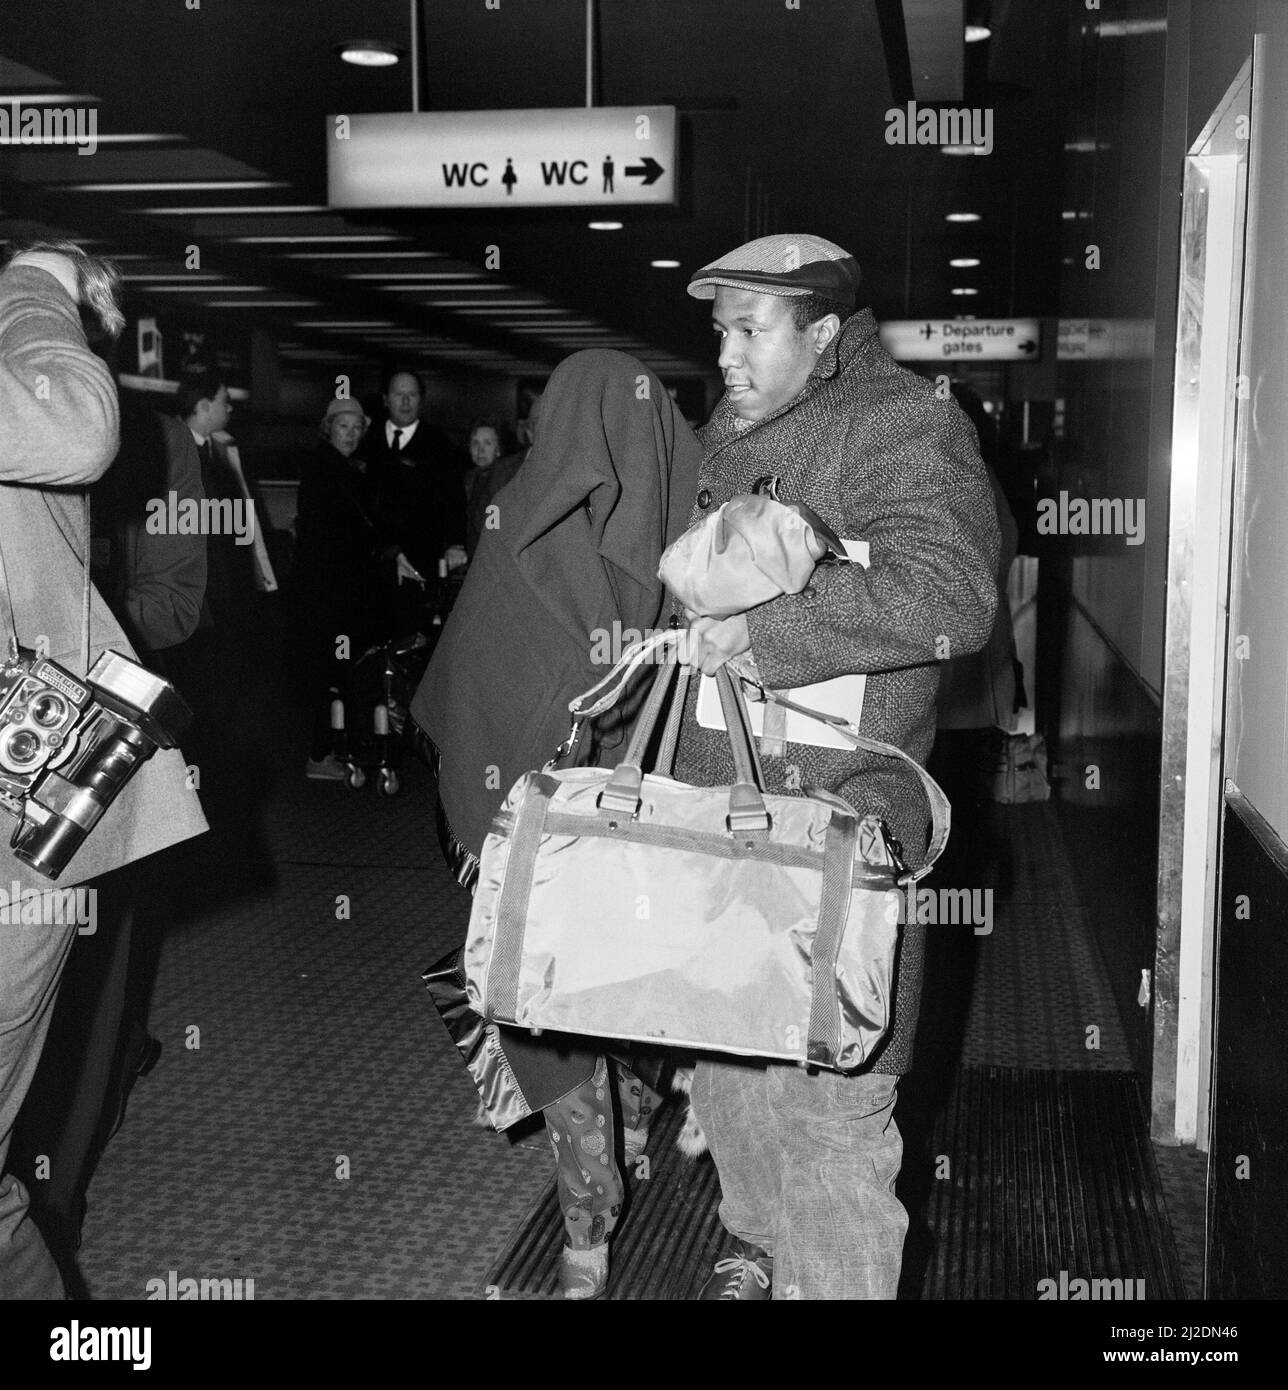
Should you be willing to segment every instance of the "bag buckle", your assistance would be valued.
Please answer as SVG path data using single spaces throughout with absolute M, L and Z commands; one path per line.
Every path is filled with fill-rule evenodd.
M 568 736 L 559 744 L 550 760 L 544 764 L 543 771 L 551 771 L 559 762 L 573 753 L 577 747 L 580 739 L 585 716 L 579 715 L 574 715 Z
M 640 768 L 628 763 L 622 763 L 614 772 L 597 799 L 597 807 L 604 812 L 614 812 L 629 819 L 637 816 L 642 800 L 642 773 Z
M 729 799 L 729 813 L 726 819 L 726 826 L 731 833 L 767 832 L 770 826 L 770 819 L 762 797 L 757 788 L 747 783 L 738 783 L 731 787 Z

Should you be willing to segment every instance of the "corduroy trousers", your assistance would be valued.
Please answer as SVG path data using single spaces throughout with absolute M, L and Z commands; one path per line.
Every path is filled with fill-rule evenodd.
M 898 1077 L 876 1074 L 849 1076 L 779 1064 L 703 1061 L 696 1070 L 691 1095 L 694 1112 L 707 1137 L 722 1186 L 721 1221 L 731 1233 L 773 1255 L 773 1299 L 895 1299 L 909 1217 L 893 1191 L 902 1160 L 902 1140 L 893 1117 Z

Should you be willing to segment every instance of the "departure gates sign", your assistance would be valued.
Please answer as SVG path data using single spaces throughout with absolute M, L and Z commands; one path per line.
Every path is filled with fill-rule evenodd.
M 1035 318 L 1006 319 L 888 320 L 880 325 L 881 342 L 893 356 L 899 361 L 1003 360 L 1035 360 L 1041 356 L 1040 322 Z
M 334 208 L 422 207 L 456 209 L 673 203 L 676 198 L 676 109 L 670 105 L 452 112 L 335 115 L 327 118 L 328 202 Z

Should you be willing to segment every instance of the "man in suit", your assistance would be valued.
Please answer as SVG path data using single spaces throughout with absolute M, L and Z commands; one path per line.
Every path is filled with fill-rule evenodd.
M 107 648 L 132 656 L 129 641 L 87 578 L 89 536 L 82 491 L 104 473 L 117 452 L 119 417 L 115 385 L 104 363 L 89 349 L 78 308 L 104 337 L 118 335 L 125 322 L 116 303 L 116 272 L 67 241 L 14 249 L 0 279 L 0 626 L 28 647 L 40 642 L 52 660 L 81 676 Z M 38 1064 L 77 924 L 0 924 L 0 1299 L 64 1297 L 63 1280 L 31 1218 L 27 1188 L 5 1165 L 14 1123 Z M 142 766 L 62 872 L 58 888 L 80 886 L 206 829 L 197 799 L 186 786 L 183 761 L 177 750 L 162 750 Z M 0 843 L 0 882 L 44 901 L 51 882 L 11 853 L 7 835 Z M 91 610 L 88 651 L 82 634 L 82 605 L 87 591 Z
M 773 474 L 781 501 L 806 503 L 844 540 L 868 544 L 868 562 L 820 566 L 808 586 L 725 619 L 694 618 L 687 661 L 708 676 L 737 656 L 772 690 L 791 689 L 801 705 L 816 705 L 807 687 L 853 674 L 866 676 L 859 707 L 847 712 L 864 735 L 897 746 L 923 765 L 933 740 L 940 660 L 979 649 L 990 635 L 997 599 L 998 523 L 974 431 L 954 401 L 939 399 L 932 384 L 900 367 L 882 347 L 871 310 L 856 307 L 860 268 L 844 249 L 816 236 L 780 235 L 753 240 L 695 273 L 688 293 L 712 303 L 726 392 L 701 433 L 704 452 L 693 522 Z M 695 1072 L 691 1100 L 720 1172 L 723 1223 L 741 1242 L 737 1256 L 719 1263 L 703 1299 L 894 1299 L 908 1217 L 894 1193 L 903 1147 L 893 1115 L 898 1077 L 909 1068 L 919 1003 L 924 929 L 910 923 L 901 934 L 890 1030 L 870 1061 L 854 1075 L 743 1061 L 703 1061 Z M 923 794 L 912 773 L 875 754 L 820 743 L 780 743 L 781 754 L 763 758 L 769 792 L 800 795 L 802 786 L 829 791 L 884 820 L 910 869 L 925 861 L 928 819 Z M 698 725 L 691 707 L 679 742 L 676 777 L 702 786 L 735 781 L 727 735 Z
M 235 503 L 237 508 L 211 514 L 211 525 L 198 538 L 203 547 L 206 579 L 195 629 L 182 641 L 167 645 L 158 662 L 192 706 L 195 717 L 184 748 L 198 765 L 203 803 L 216 825 L 239 815 L 238 785 L 248 777 L 237 715 L 246 655 L 245 633 L 254 592 L 253 548 L 221 524 L 216 528 L 213 517 L 244 516 L 242 489 L 212 438 L 226 430 L 232 414 L 228 385 L 215 365 L 188 368 L 181 374 L 173 416 L 162 421 L 168 474 L 192 478 L 195 467 L 203 498 Z
M 449 570 L 465 563 L 466 526 L 463 464 L 440 433 L 421 414 L 423 391 L 419 377 L 409 369 L 397 368 L 385 374 L 382 399 L 387 415 L 369 452 L 374 466 L 378 517 L 420 575 L 430 578 L 438 574 L 440 559 L 446 559 Z M 396 633 L 415 629 L 424 597 L 418 585 L 400 583 L 394 596 L 392 625 Z

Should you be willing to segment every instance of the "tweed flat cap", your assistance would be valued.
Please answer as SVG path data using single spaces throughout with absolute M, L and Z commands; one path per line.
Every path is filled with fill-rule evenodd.
M 800 296 L 816 292 L 855 307 L 860 279 L 859 265 L 848 252 L 828 240 L 805 234 L 778 234 L 753 240 L 695 272 L 687 287 L 689 295 L 702 300 L 713 300 L 717 284 L 780 296 Z

